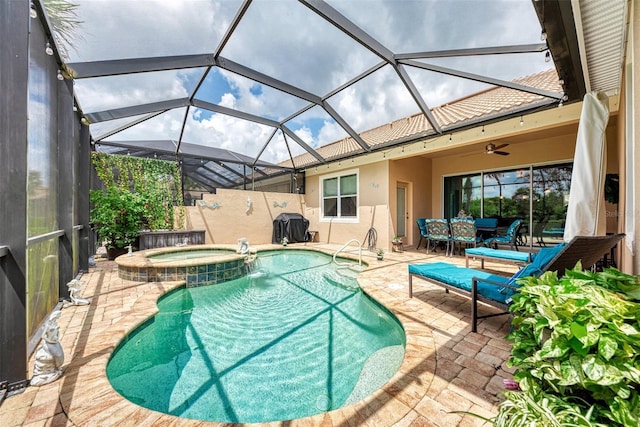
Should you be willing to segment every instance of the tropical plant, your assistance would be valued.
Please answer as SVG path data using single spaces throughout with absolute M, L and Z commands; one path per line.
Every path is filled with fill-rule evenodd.
M 500 407 L 499 415 L 493 420 L 497 426 L 518 425 L 601 425 L 636 426 L 640 424 L 640 277 L 625 274 L 612 267 L 598 273 L 583 271 L 579 265 L 559 279 L 556 272 L 548 272 L 538 277 L 528 277 L 519 280 L 521 287 L 510 308 L 514 316 L 512 332 L 507 337 L 513 341 L 511 357 L 507 365 L 517 368 L 513 376 L 522 391 L 505 392 L 506 400 Z
M 57 48 L 62 58 L 68 61 L 69 57 L 68 47 L 73 48 L 73 39 L 83 38 L 74 31 L 83 24 L 78 18 L 76 11 L 79 5 L 67 0 L 44 0 L 44 5 L 46 13 L 51 23 L 53 30 L 53 35 L 55 39 Z
M 122 190 L 112 187 L 105 191 L 99 190 L 91 190 L 90 197 L 93 207 L 90 214 L 90 219 L 100 242 L 104 242 L 107 249 L 118 248 L 123 248 L 134 243 L 141 229 L 144 207 L 144 202 L 140 196 L 127 190 Z
M 505 395 L 506 399 L 501 405 L 499 413 L 493 421 L 495 425 L 505 427 L 535 426 L 540 427 L 580 426 L 589 427 L 606 427 L 606 424 L 597 423 L 593 419 L 593 406 L 584 413 L 582 411 L 582 405 L 575 405 L 568 399 L 566 400 L 554 394 L 550 394 L 539 391 L 535 393 L 528 393 L 512 391 L 506 391 Z
M 164 230 L 178 228 L 184 228 L 184 221 L 185 213 L 183 205 L 181 175 L 177 163 L 154 159 L 140 158 L 129 156 L 120 156 L 94 152 L 91 157 L 98 177 L 107 189 L 114 187 L 121 191 L 127 191 L 138 195 L 144 206 L 142 222 L 142 226 L 151 230 Z M 175 214 L 177 209 L 177 219 Z

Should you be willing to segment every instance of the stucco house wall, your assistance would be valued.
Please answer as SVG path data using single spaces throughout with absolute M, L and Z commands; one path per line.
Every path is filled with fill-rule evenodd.
M 531 116 L 527 118 L 532 129 L 529 133 L 517 126 L 511 130 L 508 124 L 497 130 L 504 133 L 491 140 L 496 144 L 508 143 L 508 156 L 488 155 L 482 152 L 485 139 L 472 146 L 447 147 L 439 153 L 423 151 L 424 144 L 418 143 L 394 153 L 377 153 L 350 161 L 345 161 L 306 170 L 305 195 L 236 190 L 221 190 L 216 194 L 205 195 L 204 200 L 187 209 L 187 229 L 206 229 L 207 243 L 234 243 L 243 236 L 251 243 L 270 243 L 274 217 L 283 212 L 300 213 L 310 221 L 310 229 L 317 232 L 316 240 L 326 243 L 343 244 L 354 238 L 367 247 L 368 231 L 374 229 L 377 240 L 375 246 L 389 250 L 393 236 L 397 235 L 397 188 L 402 185 L 407 191 L 407 209 L 405 245 L 414 246 L 420 237 L 415 219 L 422 217 L 443 217 L 443 177 L 485 171 L 511 169 L 536 165 L 571 162 L 574 156 L 580 106 L 565 107 L 557 112 L 542 112 L 543 117 Z M 358 173 L 358 216 L 354 219 L 322 219 L 321 179 L 354 173 Z M 618 109 L 614 106 L 607 130 L 608 152 L 607 173 L 618 173 L 620 169 L 620 139 Z M 607 230 L 614 233 L 619 227 L 618 206 L 607 204 Z M 553 123 L 554 117 L 560 123 Z
M 406 227 L 406 236 L 403 240 L 406 245 L 412 246 L 418 243 L 419 231 L 416 221 L 419 217 L 430 217 L 431 207 L 432 175 L 432 163 L 431 159 L 419 156 L 390 161 L 389 174 L 390 187 L 389 192 L 390 215 L 389 232 L 392 237 L 400 233 L 396 230 L 397 218 L 397 187 L 402 186 L 406 187 L 407 210 Z
M 250 191 L 246 190 L 231 190 L 219 189 L 217 194 L 205 194 L 202 201 L 196 202 L 196 206 L 186 207 L 186 229 L 205 230 L 206 243 L 236 243 L 238 239 L 245 238 L 252 244 L 260 244 L 271 243 L 274 219 L 282 212 L 304 214 L 304 207 L 305 201 L 303 195 L 284 193 Z
M 380 161 L 364 165 L 352 165 L 347 162 L 345 168 L 333 169 L 323 174 L 321 170 L 316 174 L 307 170 L 304 200 L 305 202 L 303 215 L 310 220 L 310 229 L 318 232 L 318 238 L 320 242 L 342 244 L 352 239 L 356 239 L 366 246 L 365 239 L 370 228 L 375 229 L 377 237 L 376 247 L 388 248 L 391 238 L 389 230 L 390 217 L 389 198 L 389 161 Z M 320 184 L 322 178 L 349 174 L 356 171 L 358 175 L 358 219 L 322 219 L 321 198 L 322 194 Z

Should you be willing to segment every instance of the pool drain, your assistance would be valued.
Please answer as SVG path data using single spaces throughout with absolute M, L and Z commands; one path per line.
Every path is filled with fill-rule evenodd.
M 323 394 L 316 399 L 316 408 L 321 411 L 328 411 L 331 407 L 331 401 L 330 399 L 327 395 Z

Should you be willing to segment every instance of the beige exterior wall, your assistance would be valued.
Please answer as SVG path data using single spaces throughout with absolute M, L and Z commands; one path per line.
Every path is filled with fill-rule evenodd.
M 625 214 L 627 203 L 624 189 L 627 184 L 626 152 L 625 146 L 626 142 L 627 108 L 626 104 L 627 100 L 625 92 L 626 88 L 625 80 L 627 76 L 623 76 L 622 82 L 620 102 L 620 111 L 618 121 L 617 143 L 618 149 L 618 156 L 615 158 L 619 165 L 619 175 L 620 179 L 619 184 L 620 188 L 619 201 L 614 212 L 607 202 L 607 228 L 609 231 L 609 226 L 610 216 L 615 216 L 617 226 L 616 233 L 625 233 Z M 633 258 L 631 253 L 624 242 L 619 245 L 616 255 L 618 262 L 618 267 L 623 271 L 631 272 L 633 268 L 632 263 Z
M 316 237 L 320 242 L 341 244 L 355 238 L 367 247 L 367 233 L 371 228 L 375 229 L 377 237 L 376 247 L 390 249 L 392 236 L 397 235 L 397 187 L 406 187 L 407 228 L 404 243 L 409 246 L 415 245 L 419 237 L 416 219 L 422 217 L 443 217 L 442 199 L 443 177 L 453 175 L 571 161 L 574 155 L 577 127 L 577 121 L 554 129 L 546 127 L 542 130 L 520 136 L 516 142 L 496 139 L 495 144 L 509 142 L 509 156 L 487 155 L 478 150 L 461 154 L 439 155 L 434 158 L 419 151 L 408 157 L 375 160 L 372 156 L 359 159 L 359 163 L 346 161 L 344 167 L 334 164 L 315 170 L 308 170 L 306 174 L 306 195 L 236 190 L 221 190 L 216 194 L 208 194 L 195 206 L 186 208 L 187 229 L 205 229 L 207 243 L 236 243 L 242 236 L 254 244 L 270 243 L 274 217 L 283 212 L 300 213 L 310 221 L 310 230 L 318 232 Z M 358 216 L 356 220 L 322 219 L 320 179 L 347 174 L 358 173 L 359 192 L 358 197 Z M 618 155 L 620 138 L 617 116 L 610 119 L 607 137 L 608 143 L 608 173 L 618 173 L 620 161 Z M 617 206 L 607 204 L 608 231 L 615 232 L 618 228 Z M 247 203 L 247 199 L 251 199 L 251 207 Z
M 509 169 L 534 165 L 569 162 L 573 160 L 577 135 L 577 125 L 562 128 L 562 133 L 554 136 L 541 136 L 535 132 L 528 136 L 529 141 L 510 145 L 503 150 L 510 152 L 509 156 L 488 155 L 481 153 L 474 155 L 456 155 L 440 157 L 432 161 L 432 208 L 431 215 L 435 217 L 442 217 L 444 209 L 442 205 L 443 197 L 442 193 L 444 177 L 482 171 Z M 617 121 L 615 117 L 611 120 L 607 130 L 608 152 L 608 158 L 607 173 L 618 173 L 617 154 L 618 150 L 617 137 Z M 613 222 L 610 230 L 615 230 L 616 226 Z M 614 205 L 609 205 L 608 209 L 616 209 Z
M 627 246 L 627 241 L 622 245 L 620 266 L 623 271 L 636 275 L 640 274 L 640 258 L 638 254 L 638 243 L 640 239 L 640 225 L 636 220 L 640 215 L 640 185 L 637 178 L 640 167 L 640 126 L 635 124 L 640 122 L 640 108 L 637 107 L 638 91 L 640 87 L 640 73 L 636 64 L 636 59 L 640 57 L 640 8 L 636 2 L 630 2 L 630 19 L 625 70 L 631 74 L 628 78 L 624 78 L 623 83 L 630 83 L 631 87 L 624 85 L 622 90 L 627 96 L 625 105 L 633 111 L 625 111 L 625 117 L 629 118 L 625 124 L 625 133 L 620 137 L 624 142 L 629 137 L 633 139 L 634 153 L 625 152 L 623 159 L 627 156 L 633 156 L 634 171 L 626 171 L 621 182 L 621 189 L 625 188 L 625 184 L 634 186 L 632 192 L 635 200 L 625 200 L 624 189 L 621 198 L 620 210 L 621 214 L 620 223 L 620 230 L 625 233 L 624 215 L 633 217 L 634 230 L 631 232 L 633 241 L 633 253 Z
M 431 160 L 423 157 L 414 157 L 390 161 L 389 173 L 390 191 L 389 195 L 391 220 L 389 226 L 389 235 L 392 237 L 399 234 L 396 228 L 397 222 L 397 189 L 400 185 L 406 188 L 406 209 L 407 213 L 406 224 L 406 236 L 403 240 L 406 245 L 413 246 L 419 241 L 419 230 L 416 222 L 418 218 L 430 216 L 430 209 L 432 181 Z
M 375 228 L 377 236 L 377 247 L 388 249 L 392 235 L 389 229 L 390 219 L 389 192 L 389 161 L 381 161 L 364 165 L 355 165 L 347 162 L 347 167 L 329 170 L 325 173 L 307 171 L 306 180 L 305 208 L 303 214 L 310 222 L 310 229 L 318 232 L 318 238 L 320 242 L 341 244 L 357 238 L 366 248 L 367 244 L 365 239 L 370 228 Z M 329 177 L 348 174 L 357 171 L 359 184 L 358 205 L 358 220 L 322 220 L 320 179 Z
M 206 243 L 218 243 L 235 244 L 239 238 L 247 238 L 250 244 L 260 244 L 271 243 L 274 219 L 282 212 L 304 214 L 304 200 L 303 195 L 282 193 L 259 192 L 240 190 L 229 190 L 219 189 L 217 194 L 205 194 L 202 201 L 191 207 L 186 207 L 186 229 L 205 230 Z
M 569 130 L 571 132 L 551 137 L 537 138 L 535 134 L 531 134 L 530 141 L 510 145 L 503 150 L 510 152 L 509 156 L 487 155 L 481 152 L 474 155 L 457 155 L 441 157 L 433 160 L 432 168 L 433 174 L 432 188 L 431 213 L 432 217 L 442 217 L 444 213 L 442 202 L 443 179 L 445 176 L 465 174 L 474 172 L 525 167 L 532 165 L 572 161 L 574 155 L 577 130 L 577 124 L 574 129 L 563 128 L 565 132 Z M 500 141 L 495 144 L 503 143 Z

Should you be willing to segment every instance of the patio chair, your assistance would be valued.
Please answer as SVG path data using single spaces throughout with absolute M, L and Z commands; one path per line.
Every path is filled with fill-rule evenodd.
M 426 223 L 426 219 L 424 218 L 418 218 L 416 221 L 419 229 L 420 235 L 418 243 L 416 249 L 419 249 L 422 240 L 424 237 L 427 241 L 427 245 L 428 243 L 428 239 Z
M 496 232 L 497 228 L 498 220 L 497 218 L 477 218 L 473 221 L 475 221 L 476 229 L 478 234 L 481 238 L 486 239 L 491 237 L 495 237 Z
M 549 220 L 549 216 L 545 215 L 539 222 L 534 222 L 533 231 L 533 237 L 535 237 L 537 244 L 542 247 L 546 245 L 543 238 L 543 232 Z
M 516 219 L 511 223 L 503 236 L 492 237 L 488 239 L 484 240 L 484 245 L 489 247 L 493 246 L 496 250 L 498 245 L 509 245 L 511 249 L 518 250 L 518 240 L 519 231 L 524 221 L 520 219 Z
M 450 226 L 451 236 L 450 243 L 451 247 L 450 252 L 453 256 L 456 244 L 463 245 L 467 247 L 472 245 L 475 248 L 482 240 L 477 235 L 476 224 L 474 220 L 470 218 L 452 218 L 450 221 Z
M 460 294 L 471 297 L 471 315 L 472 319 L 471 328 L 472 332 L 476 332 L 478 319 L 507 314 L 512 295 L 517 292 L 519 285 L 516 279 L 531 276 L 538 276 L 546 271 L 556 271 L 561 277 L 566 270 L 574 268 L 577 262 L 581 261 L 583 268 L 588 268 L 592 266 L 623 238 L 624 234 L 603 236 L 576 236 L 570 242 L 551 247 L 542 248 L 531 263 L 527 265 L 510 277 L 506 277 L 480 270 L 456 266 L 450 263 L 440 262 L 425 264 L 412 264 L 408 265 L 409 281 L 409 297 L 413 298 L 413 278 L 417 277 L 431 283 L 445 288 L 445 292 L 453 291 Z M 477 311 L 478 301 L 503 310 L 502 312 L 478 316 Z
M 445 252 L 445 256 L 448 255 L 450 238 L 450 233 L 448 221 L 445 219 L 427 219 L 425 220 L 427 231 L 427 254 L 429 253 L 430 247 L 433 243 L 434 251 L 439 243 L 444 242 L 446 246 Z

